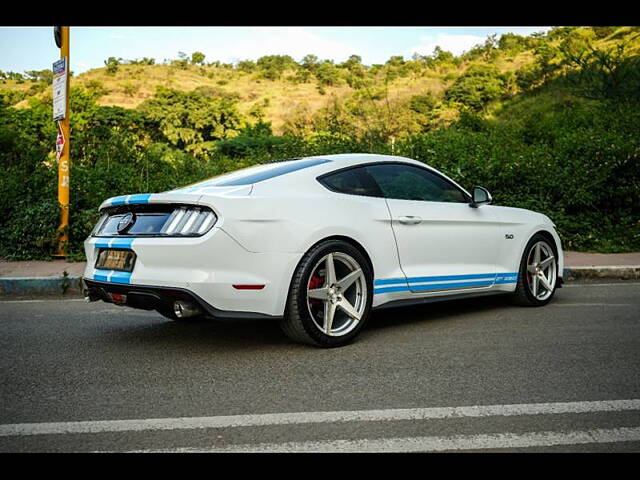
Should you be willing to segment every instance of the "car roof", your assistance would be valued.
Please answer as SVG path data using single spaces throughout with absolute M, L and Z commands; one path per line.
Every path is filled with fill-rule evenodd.
M 319 155 L 307 158 L 313 158 L 326 159 L 336 163 L 331 165 L 332 169 L 335 169 L 337 163 L 340 163 L 340 167 L 355 165 L 366 163 L 381 162 L 402 162 L 416 164 L 421 166 L 425 166 L 424 163 L 405 157 L 389 155 L 361 153 L 347 153 L 345 154 Z
M 255 165 L 216 176 L 176 190 L 184 192 L 198 191 L 204 188 L 226 187 L 244 185 L 286 178 L 291 178 L 291 174 L 308 175 L 315 176 L 341 168 L 364 163 L 402 160 L 416 163 L 421 165 L 421 163 L 407 158 L 372 154 L 337 154 L 333 155 L 322 155 L 278 161 Z
M 466 190 L 451 179 L 422 162 L 405 157 L 390 155 L 359 153 L 346 153 L 344 154 L 319 155 L 279 161 L 256 165 L 211 178 L 191 185 L 173 190 L 174 193 L 215 193 L 227 188 L 257 184 L 264 188 L 270 188 L 266 185 L 279 186 L 286 184 L 297 183 L 303 179 L 314 179 L 321 175 L 345 168 L 362 164 L 399 162 L 414 165 L 431 170 L 447 178 L 466 192 Z

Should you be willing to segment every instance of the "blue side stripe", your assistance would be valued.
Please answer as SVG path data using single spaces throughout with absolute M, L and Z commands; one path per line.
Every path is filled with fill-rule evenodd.
M 451 289 L 469 287 L 485 286 L 489 286 L 493 284 L 493 280 L 489 281 L 484 281 L 462 282 L 448 283 L 442 284 L 438 284 L 416 285 L 412 286 L 412 291 L 425 291 L 432 290 Z
M 395 278 L 393 279 L 385 279 L 375 280 L 374 282 L 374 286 L 380 285 L 399 284 L 406 284 L 408 279 L 404 278 Z
M 407 286 L 394 286 L 392 287 L 374 288 L 374 294 L 385 293 L 396 292 L 405 291 L 409 291 L 409 287 Z
M 379 279 L 374 281 L 374 286 L 383 285 L 404 284 L 408 283 L 410 284 L 424 282 L 460 280 L 490 279 L 506 277 L 517 276 L 517 272 L 509 272 L 505 273 L 495 273 L 477 274 L 459 275 L 437 276 L 416 277 L 385 279 Z
M 494 284 L 508 284 L 517 282 L 518 272 L 506 272 L 502 273 L 441 276 L 421 277 L 411 277 L 408 279 L 382 279 L 374 281 L 374 286 L 389 285 L 393 286 L 378 288 L 374 288 L 374 294 L 407 291 L 419 291 L 440 290 L 460 288 L 466 288 L 482 286 L 490 286 Z M 465 282 L 419 284 L 419 282 L 431 282 L 450 281 L 452 280 L 475 280 L 477 281 Z
M 408 279 L 410 284 L 424 282 L 440 281 L 461 280 L 489 279 L 493 280 L 497 276 L 494 272 L 493 274 L 480 274 L 458 275 L 441 276 L 427 277 L 412 277 Z

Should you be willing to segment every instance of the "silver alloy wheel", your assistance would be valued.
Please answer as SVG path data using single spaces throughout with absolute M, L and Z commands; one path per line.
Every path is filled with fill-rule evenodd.
M 557 266 L 555 257 L 552 249 L 549 244 L 543 241 L 539 241 L 532 246 L 529 252 L 527 259 L 527 281 L 529 289 L 533 296 L 538 300 L 543 301 L 547 299 L 553 292 L 557 277 Z
M 345 253 L 341 252 L 331 252 L 318 261 L 312 270 L 307 287 L 307 305 L 309 313 L 316 327 L 323 333 L 330 336 L 342 336 L 350 332 L 358 325 L 366 308 L 367 300 L 367 287 L 365 275 L 357 261 Z

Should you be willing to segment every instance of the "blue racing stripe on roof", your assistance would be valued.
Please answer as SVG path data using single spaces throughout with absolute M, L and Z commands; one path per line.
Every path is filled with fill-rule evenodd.
M 153 194 L 136 194 L 132 195 L 124 195 L 112 198 L 110 202 L 111 206 L 125 205 L 132 204 L 145 204 L 149 203 L 150 199 Z
M 125 204 L 125 200 L 127 196 L 118 196 L 120 197 L 115 197 L 111 200 L 110 204 L 113 205 L 123 205 Z
M 131 195 L 126 201 L 127 204 L 145 204 L 149 203 L 150 198 L 153 194 L 138 194 L 134 195 Z
M 109 248 L 121 248 L 128 249 L 132 248 L 133 241 L 136 240 L 133 238 L 114 238 L 109 241 Z
M 135 238 L 117 238 L 114 237 L 110 238 L 100 238 L 92 245 L 96 248 L 112 248 L 127 249 L 131 249 Z

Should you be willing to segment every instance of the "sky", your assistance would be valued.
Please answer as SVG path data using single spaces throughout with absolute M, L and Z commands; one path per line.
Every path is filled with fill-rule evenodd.
M 322 59 L 332 59 L 338 64 L 354 54 L 360 56 L 366 65 L 386 62 L 391 56 L 400 55 L 409 60 L 414 53 L 429 55 L 437 45 L 457 55 L 484 41 L 488 35 L 511 32 L 526 35 L 547 30 L 551 27 L 71 27 L 71 70 L 76 74 L 104 66 L 104 60 L 111 56 L 126 59 L 150 57 L 161 63 L 165 59 L 177 59 L 179 51 L 191 55 L 195 50 L 204 53 L 206 62 L 218 60 L 225 63 L 233 63 L 244 59 L 254 60 L 264 55 L 287 54 L 299 61 L 307 54 L 313 54 Z M 20 72 L 50 68 L 60 53 L 53 40 L 53 27 L 0 27 L 0 70 Z

